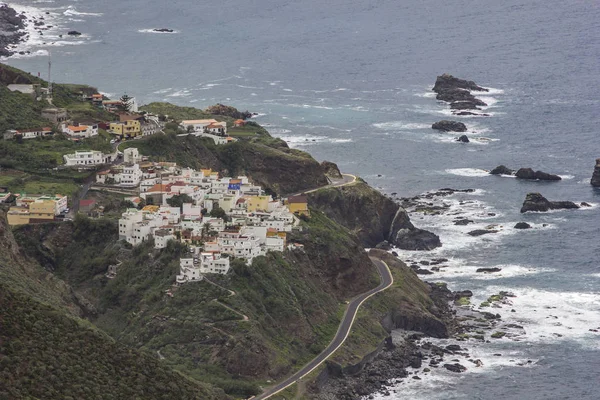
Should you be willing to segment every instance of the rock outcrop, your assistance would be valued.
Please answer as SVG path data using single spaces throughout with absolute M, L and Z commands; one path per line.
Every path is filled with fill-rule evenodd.
M 445 90 L 454 89 L 462 89 L 478 91 L 483 91 L 487 92 L 488 89 L 478 86 L 475 82 L 461 79 L 455 77 L 449 74 L 445 73 L 442 75 L 437 77 L 436 82 L 432 90 L 437 93 Z
M 596 163 L 592 177 L 590 182 L 592 186 L 596 187 L 600 187 L 600 158 L 596 160 Z
M 496 175 L 515 175 L 517 179 L 533 180 L 554 181 L 558 181 L 562 179 L 559 175 L 551 174 L 541 171 L 535 171 L 531 168 L 520 168 L 519 170 L 515 171 L 503 165 L 500 165 L 492 170 L 489 174 Z
M 539 193 L 528 193 L 522 207 L 520 211 L 521 213 L 530 212 L 545 212 L 550 210 L 561 209 L 577 209 L 581 207 L 570 201 L 549 201 Z
M 399 208 L 392 222 L 390 230 L 389 242 L 404 250 L 431 250 L 441 246 L 442 244 L 439 237 L 433 233 L 422 229 L 416 228 L 411 222 L 407 213 L 403 208 Z
M 531 227 L 531 225 L 525 222 L 517 222 L 519 223 L 515 224 L 514 229 L 530 229 Z
M 557 175 L 551 174 L 541 171 L 535 171 L 530 168 L 520 168 L 515 174 L 518 179 L 537 180 L 553 181 L 557 181 L 563 179 Z
M 432 90 L 437 93 L 436 99 L 445 101 L 450 103 L 450 108 L 454 110 L 480 110 L 479 106 L 486 106 L 487 104 L 470 93 L 471 90 L 478 91 L 487 91 L 489 90 L 479 86 L 472 81 L 460 79 L 448 74 L 444 74 L 438 77 Z
M 329 161 L 323 161 L 321 164 L 322 169 L 323 167 L 324 174 L 328 177 L 332 179 L 342 179 L 343 177 L 340 171 L 338 166 L 334 163 Z
M 374 247 L 390 237 L 390 223 L 394 218 L 399 207 L 396 203 L 360 180 L 354 184 L 338 187 L 328 188 L 309 193 L 309 203 L 311 207 L 326 214 L 330 219 L 354 232 L 362 242 L 365 247 Z
M 459 142 L 465 143 L 469 143 L 470 141 L 467 135 L 462 135 L 456 140 Z
M 432 125 L 432 129 L 434 129 L 446 132 L 466 132 L 467 128 L 464 123 L 459 122 L 455 121 L 445 120 L 437 122 Z
M 513 175 L 515 171 L 503 165 L 501 165 L 497 167 L 490 171 L 490 174 L 495 175 Z
M 12 55 L 15 53 L 11 49 L 12 46 L 22 41 L 23 40 L 24 32 L 22 31 L 25 26 L 25 16 L 17 13 L 14 9 L 5 4 L 0 4 L 0 57 L 7 57 Z

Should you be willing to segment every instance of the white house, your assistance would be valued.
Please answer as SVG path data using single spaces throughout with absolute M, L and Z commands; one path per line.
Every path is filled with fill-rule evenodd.
M 18 130 L 14 131 L 14 136 L 17 137 L 21 136 L 22 139 L 32 139 L 52 135 L 52 129 L 49 127 L 45 127 L 43 128 L 39 128 L 22 130 Z
M 176 279 L 179 284 L 188 282 L 199 281 L 203 279 L 203 274 L 213 273 L 214 274 L 227 274 L 230 268 L 229 259 L 221 256 L 221 254 L 217 252 L 202 252 L 200 253 L 198 248 L 194 247 L 191 254 L 185 257 L 180 259 L 180 273 Z
M 176 238 L 174 234 L 170 231 L 166 229 L 158 229 L 154 231 L 155 249 L 159 249 L 166 248 L 169 240 L 176 240 Z
M 119 240 L 126 240 L 129 242 L 128 238 L 131 238 L 135 224 L 143 221 L 143 214 L 141 211 L 132 208 L 123 213 L 119 221 Z
M 134 164 L 132 165 L 125 165 L 122 170 L 120 178 L 120 186 L 136 187 L 139 185 L 142 177 L 142 172 L 138 164 Z
M 218 123 L 218 121 L 214 119 L 201 119 L 199 120 L 183 120 L 180 124 L 180 128 L 186 131 L 191 130 L 194 132 L 204 132 L 204 128 L 214 123 Z
M 250 263 L 254 257 L 264 255 L 264 252 L 260 245 L 260 242 L 258 238 L 253 236 L 246 236 L 237 231 L 222 231 L 217 238 L 218 245 L 222 253 L 231 255 L 235 257 L 245 259 Z
M 94 124 L 95 125 L 63 125 L 62 131 L 66 134 L 73 137 L 78 138 L 89 138 L 98 135 L 98 125 Z
M 123 160 L 125 163 L 129 163 L 134 164 L 139 163 L 142 159 L 137 148 L 131 147 L 132 148 L 128 148 L 123 151 Z
M 66 166 L 91 166 L 96 165 L 107 164 L 112 162 L 116 155 L 114 154 L 105 154 L 100 151 L 90 150 L 92 151 L 77 151 L 73 154 L 67 154 L 63 156 Z

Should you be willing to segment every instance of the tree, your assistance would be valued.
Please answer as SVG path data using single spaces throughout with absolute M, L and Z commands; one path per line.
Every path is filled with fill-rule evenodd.
M 209 235 L 212 229 L 212 225 L 209 222 L 205 222 L 202 227 L 201 234 L 203 240 Z
M 209 214 L 212 217 L 216 218 L 220 218 L 227 222 L 228 218 L 225 211 L 221 208 L 217 206 L 218 207 L 214 207 Z
M 127 112 L 131 111 L 133 104 L 133 98 L 129 96 L 125 93 L 120 99 L 121 104 L 119 107 L 120 110 Z
M 172 198 L 167 199 L 167 203 L 172 207 L 177 207 L 181 208 L 182 207 L 184 203 L 191 203 L 194 201 L 193 200 L 189 195 L 185 194 L 180 194 L 170 197 Z

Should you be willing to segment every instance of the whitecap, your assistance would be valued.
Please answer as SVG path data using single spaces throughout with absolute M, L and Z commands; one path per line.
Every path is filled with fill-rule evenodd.
M 576 176 L 572 175 L 558 175 L 562 178 L 561 179 L 565 180 L 569 180 L 574 178 Z
M 445 172 L 451 174 L 460 176 L 473 177 L 485 177 L 489 176 L 489 171 L 484 169 L 472 168 L 456 168 L 454 169 L 446 169 Z
M 67 10 L 63 11 L 63 15 L 70 16 L 101 16 L 104 14 L 102 13 L 84 12 L 80 12 L 76 10 L 73 6 L 68 6 Z
M 403 121 L 392 121 L 390 122 L 375 123 L 371 125 L 379 129 L 390 130 L 405 130 L 426 129 L 430 129 L 432 125 L 421 123 L 410 123 Z

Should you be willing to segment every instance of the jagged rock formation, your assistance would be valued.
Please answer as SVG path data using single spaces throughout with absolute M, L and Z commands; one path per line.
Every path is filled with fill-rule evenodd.
M 462 135 L 456 140 L 459 142 L 465 143 L 469 143 L 470 141 L 468 137 L 469 136 L 463 135 Z
M 596 187 L 600 187 L 600 158 L 596 160 L 596 163 L 592 177 L 590 182 L 592 186 Z
M 534 180 L 554 181 L 558 181 L 562 179 L 559 175 L 551 174 L 541 171 L 535 171 L 531 168 L 520 168 L 519 170 L 515 171 L 503 165 L 500 165 L 492 170 L 489 174 L 496 175 L 515 175 L 517 179 Z
M 394 218 L 399 206 L 392 200 L 384 196 L 379 192 L 369 186 L 363 181 L 359 181 L 354 184 L 339 187 L 323 189 L 309 194 L 309 202 L 310 206 L 325 213 L 331 219 L 354 232 L 362 242 L 365 247 L 374 247 L 379 243 L 389 238 L 390 230 L 390 223 Z
M 434 129 L 446 132 L 466 132 L 467 128 L 464 123 L 459 122 L 455 121 L 445 120 L 437 122 L 432 125 L 432 129 Z
M 15 52 L 10 50 L 11 45 L 17 44 L 23 39 L 24 32 L 20 31 L 24 28 L 25 15 L 18 15 L 16 11 L 5 4 L 0 3 L 0 57 L 7 57 L 13 55 Z
M 515 174 L 518 179 L 539 180 L 553 181 L 557 181 L 563 179 L 557 175 L 551 174 L 541 171 L 535 171 L 530 168 L 521 168 Z
M 522 213 L 534 211 L 535 212 L 545 212 L 550 210 L 561 209 L 577 209 L 581 207 L 570 201 L 549 201 L 539 193 L 528 193 L 522 207 L 520 211 Z
M 411 222 L 407 213 L 403 208 L 399 208 L 391 224 L 389 241 L 398 247 L 405 250 L 431 250 L 442 245 L 438 236 L 431 232 L 417 228 Z
M 329 161 L 323 161 L 321 164 L 322 169 L 323 167 L 324 174 L 328 177 L 332 179 L 342 179 L 343 177 L 340 171 L 338 166 L 334 163 Z
M 490 171 L 490 174 L 495 175 L 513 175 L 515 171 L 503 165 L 501 165 L 497 167 Z
M 471 90 L 478 91 L 488 91 L 488 89 L 479 86 L 472 81 L 469 81 L 457 78 L 447 73 L 437 77 L 436 82 L 432 90 L 437 93 L 436 99 L 445 101 L 450 103 L 451 110 L 480 110 L 479 106 L 486 106 L 487 104 L 470 93 Z
M 487 92 L 488 89 L 478 86 L 475 82 L 461 79 L 455 77 L 445 72 L 443 75 L 437 77 L 436 82 L 432 90 L 437 93 L 447 90 L 457 89 L 461 89 L 479 91 L 483 91 Z

